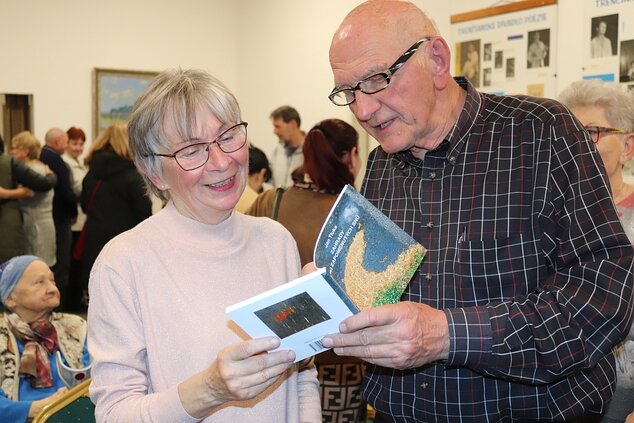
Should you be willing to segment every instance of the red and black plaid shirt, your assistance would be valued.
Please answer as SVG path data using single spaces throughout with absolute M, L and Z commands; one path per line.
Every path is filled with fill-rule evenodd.
M 466 105 L 457 123 L 442 144 L 419 161 L 408 152 L 387 154 L 379 148 L 372 152 L 362 192 L 368 199 L 429 250 L 402 300 L 419 302 L 445 310 L 449 322 L 450 350 L 448 361 L 405 371 L 369 366 L 363 394 L 386 420 L 438 422 L 506 422 L 515 419 L 563 420 L 590 410 L 599 412 L 613 391 L 615 375 L 611 348 L 623 338 L 633 315 L 633 251 L 612 203 L 600 159 L 587 133 L 563 105 L 551 100 L 526 97 L 503 97 L 478 93 L 465 79 L 456 79 L 467 92 Z

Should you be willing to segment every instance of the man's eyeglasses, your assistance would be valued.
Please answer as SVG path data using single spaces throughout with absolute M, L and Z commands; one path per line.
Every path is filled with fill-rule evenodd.
M 622 129 L 598 126 L 584 126 L 584 127 L 590 135 L 591 139 L 596 144 L 598 143 L 602 135 L 607 134 L 627 134 L 628 132 Z
M 365 78 L 352 87 L 346 88 L 334 88 L 328 97 L 335 105 L 344 106 L 351 104 L 355 101 L 355 91 L 359 90 L 363 93 L 368 94 L 373 94 L 383 90 L 389 86 L 393 74 L 410 58 L 423 43 L 431 40 L 431 37 L 424 37 L 416 42 L 399 57 L 386 71 L 374 74 Z
M 241 122 L 231 127 L 224 131 L 214 140 L 210 142 L 195 143 L 182 148 L 171 154 L 165 154 L 153 153 L 152 156 L 157 156 L 173 158 L 182 169 L 186 171 L 190 171 L 200 168 L 208 162 L 210 151 L 212 144 L 216 143 L 220 150 L 226 153 L 231 153 L 236 151 L 243 147 L 246 143 L 247 137 L 247 122 Z

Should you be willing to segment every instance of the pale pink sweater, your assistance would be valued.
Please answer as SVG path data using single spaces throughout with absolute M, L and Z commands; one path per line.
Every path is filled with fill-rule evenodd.
M 97 421 L 112 422 L 189 422 L 198 421 L 186 413 L 179 399 L 176 386 L 188 377 L 208 367 L 222 347 L 241 341 L 239 335 L 231 329 L 225 314 L 225 307 L 297 277 L 300 266 L 296 245 L 290 234 L 272 219 L 247 216 L 235 212 L 225 221 L 217 225 L 206 225 L 182 216 L 171 203 L 161 211 L 132 229 L 118 236 L 106 245 L 94 265 L 90 280 L 90 305 L 88 315 L 88 346 L 94 362 L 90 395 L 96 406 Z M 207 417 L 206 422 L 322 422 L 315 367 L 300 371 L 296 365 L 282 380 L 252 401 L 226 404 Z

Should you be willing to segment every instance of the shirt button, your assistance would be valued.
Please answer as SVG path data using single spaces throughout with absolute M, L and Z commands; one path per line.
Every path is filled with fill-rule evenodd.
M 428 274 L 425 274 L 425 278 L 427 281 L 431 281 L 432 279 L 432 275 L 430 273 L 426 273 Z
M 456 157 L 454 156 L 450 156 L 448 160 L 451 165 L 455 165 L 456 161 Z
M 422 389 L 426 389 L 428 385 L 428 383 L 426 382 L 424 382 L 420 385 Z
M 436 172 L 430 172 L 429 174 L 429 178 L 433 180 L 434 179 L 436 178 Z
M 431 230 L 435 227 L 434 226 L 433 222 L 429 221 L 426 225 L 426 227 L 429 229 L 427 230 Z

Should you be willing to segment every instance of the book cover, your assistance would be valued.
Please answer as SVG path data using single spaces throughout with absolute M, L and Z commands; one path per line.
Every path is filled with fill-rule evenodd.
M 397 302 L 420 264 L 426 252 L 424 248 L 358 193 L 348 184 L 338 197 L 323 226 L 315 246 L 314 261 L 318 270 L 226 308 L 226 314 L 252 338 L 275 335 L 281 339 L 280 349 L 294 349 L 298 361 L 326 350 L 320 340 L 327 334 L 337 332 L 341 321 L 364 308 Z
M 325 273 L 325 269 L 319 269 L 295 280 L 226 308 L 226 314 L 252 338 L 275 335 L 281 339 L 280 350 L 291 349 L 296 352 L 296 362 L 326 350 L 320 341 L 326 334 L 338 332 L 338 326 L 341 321 L 357 312 L 356 306 L 350 301 L 337 283 Z
M 343 289 L 359 309 L 398 302 L 407 285 L 418 268 L 426 252 L 424 248 L 360 194 L 352 186 L 347 185 L 340 194 L 322 228 L 315 246 L 314 261 L 316 267 L 324 267 L 334 280 L 340 282 Z
M 55 353 L 58 373 L 65 386 L 70 389 L 87 379 L 91 377 L 91 371 L 92 363 L 85 367 L 81 368 L 72 368 L 65 364 L 62 358 L 60 351 L 59 350 Z

